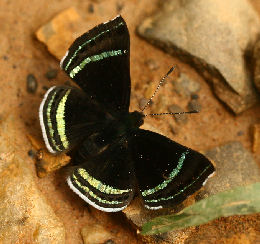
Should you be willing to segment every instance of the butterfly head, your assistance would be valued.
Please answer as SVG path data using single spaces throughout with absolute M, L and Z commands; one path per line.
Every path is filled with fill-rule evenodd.
M 129 121 L 132 128 L 139 128 L 142 124 L 143 126 L 144 120 L 145 115 L 142 112 L 136 111 L 132 112 L 129 115 Z

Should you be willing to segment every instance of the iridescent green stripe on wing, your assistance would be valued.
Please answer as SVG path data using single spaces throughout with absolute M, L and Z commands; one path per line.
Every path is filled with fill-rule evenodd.
M 116 201 L 109 201 L 101 198 L 92 192 L 87 186 L 83 186 L 74 174 L 72 175 L 73 181 L 74 182 L 75 182 L 77 186 L 83 190 L 83 191 L 87 193 L 92 197 L 100 202 L 100 203 L 112 205 L 121 204 L 124 202 Z
M 76 74 L 84 68 L 87 64 L 92 62 L 96 62 L 109 57 L 122 55 L 123 54 L 127 52 L 126 50 L 113 50 L 109 51 L 103 52 L 102 53 L 88 57 L 85 59 L 77 66 L 71 70 L 69 76 L 72 78 L 74 78 Z
M 164 181 L 160 184 L 153 188 L 146 190 L 145 190 L 142 192 L 141 193 L 143 197 L 153 194 L 158 191 L 164 189 L 175 177 L 180 171 L 183 165 L 183 163 L 187 154 L 190 152 L 188 151 L 184 152 L 183 152 L 180 157 L 176 168 L 174 168 L 168 177 L 168 179 Z
M 114 188 L 108 185 L 106 185 L 100 181 L 96 179 L 90 175 L 89 174 L 85 169 L 81 168 L 80 167 L 77 171 L 78 174 L 92 186 L 98 190 L 104 193 L 109 194 L 121 194 L 131 192 L 131 189 L 127 189 L 123 190 Z
M 90 39 L 85 42 L 81 45 L 79 45 L 77 49 L 72 56 L 65 67 L 65 71 L 67 71 L 68 68 L 73 60 L 77 55 L 79 51 L 89 43 L 92 41 L 96 41 L 94 40 L 105 34 L 111 31 L 112 30 L 116 29 L 120 26 L 125 24 L 122 22 L 121 21 L 118 25 L 113 27 L 114 28 L 108 29 L 102 32 Z
M 147 199 L 143 200 L 148 203 L 148 202 L 152 202 L 154 203 L 162 201 L 166 201 L 170 200 L 174 198 L 178 195 L 185 191 L 187 188 L 191 187 L 194 183 L 198 181 L 198 180 L 205 171 L 210 167 L 212 166 L 210 165 L 206 167 L 200 174 L 197 178 L 188 185 L 186 186 L 181 190 L 177 193 L 173 195 L 166 198 L 161 198 L 157 199 L 145 200 Z
M 57 127 L 58 133 L 60 137 L 60 139 L 65 150 L 66 149 L 67 149 L 69 145 L 69 141 L 67 139 L 65 132 L 65 119 L 64 121 L 65 113 L 65 106 L 68 96 L 71 91 L 71 89 L 68 89 L 65 94 L 62 98 L 58 106 L 56 113 L 56 117 Z
M 54 92 L 47 106 L 46 114 L 47 118 L 47 123 L 49 131 L 51 141 L 56 150 L 61 151 L 60 147 L 56 143 L 54 139 L 54 132 L 53 128 L 50 113 L 51 115 L 51 110 L 54 99 L 56 95 L 56 92 Z

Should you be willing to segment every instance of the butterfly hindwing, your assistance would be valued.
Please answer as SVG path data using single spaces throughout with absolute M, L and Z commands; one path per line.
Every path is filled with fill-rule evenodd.
M 85 159 L 81 158 L 81 165 L 78 166 L 68 178 L 67 181 L 71 189 L 83 199 L 91 205 L 100 210 L 108 212 L 115 212 L 120 211 L 128 205 L 132 199 L 134 194 L 134 174 L 127 147 L 119 142 L 109 146 L 103 151 L 94 157 L 90 157 Z
M 158 209 L 164 207 L 173 206 L 178 204 L 185 200 L 190 195 L 201 188 L 206 179 L 214 172 L 214 168 L 210 161 L 206 157 L 199 153 L 175 142 L 159 134 L 149 131 L 139 129 L 132 138 L 131 141 L 132 156 L 135 163 L 135 172 L 141 194 L 146 208 L 151 209 Z
M 97 106 L 84 92 L 77 88 L 64 86 L 54 86 L 47 91 L 40 106 L 39 112 L 40 122 L 45 143 L 48 149 L 52 153 L 57 153 L 71 149 L 72 147 L 84 137 L 92 133 L 96 130 L 98 130 L 98 121 L 104 121 L 104 113 L 98 110 Z
M 125 22 L 121 16 L 119 16 L 114 19 L 106 23 L 101 24 L 95 27 L 88 32 L 76 39 L 61 62 L 62 69 L 90 96 L 105 107 L 107 110 L 115 112 L 118 111 L 128 111 L 129 105 L 131 84 L 130 83 L 130 66 L 129 62 L 130 52 L 130 44 L 129 33 Z

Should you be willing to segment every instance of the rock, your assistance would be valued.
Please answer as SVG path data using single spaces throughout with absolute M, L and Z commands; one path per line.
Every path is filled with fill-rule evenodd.
M 253 127 L 253 152 L 258 152 L 260 155 L 260 124 L 255 124 Z
M 188 120 L 187 115 L 185 114 L 175 114 L 174 117 L 177 123 L 180 124 L 186 124 Z M 180 106 L 173 104 L 174 105 L 170 105 L 168 108 L 169 112 L 172 113 L 179 113 L 184 111 Z
M 55 56 L 59 60 L 64 56 L 66 51 L 74 40 L 79 36 L 84 33 L 87 28 L 82 26 L 82 20 L 74 8 L 70 8 L 65 10 L 52 19 L 50 22 L 43 26 L 38 30 L 37 29 L 36 35 L 37 39 L 47 45 L 49 52 Z
M 36 92 L 38 84 L 36 79 L 34 75 L 32 74 L 28 74 L 27 77 L 27 91 L 28 93 L 32 93 L 32 94 Z
M 260 40 L 258 39 L 254 47 L 253 55 L 254 61 L 254 81 L 255 85 L 259 92 L 260 92 Z
M 257 14 L 247 0 L 222 1 L 186 0 L 178 0 L 176 1 L 167 1 L 158 13 L 144 21 L 138 29 L 138 33 L 144 38 L 162 48 L 167 52 L 194 66 L 199 73 L 211 84 L 217 97 L 227 105 L 234 113 L 238 114 L 255 104 L 257 100 L 257 95 L 252 86 L 251 76 L 247 68 L 247 64 L 245 60 L 245 56 L 252 51 L 252 46 L 260 32 L 260 22 Z
M 8 119 L 0 125 L 0 243 L 65 243 L 65 230 L 63 224 L 57 217 L 52 209 L 47 203 L 45 199 L 37 188 L 34 179 L 32 169 L 29 162 L 23 161 L 19 155 L 19 152 L 12 142 L 15 129 L 10 130 L 11 125 L 13 124 L 11 119 Z
M 254 160 L 252 155 L 244 148 L 240 142 L 231 142 L 221 146 L 220 146 L 206 152 L 205 154 L 208 158 L 212 159 L 215 163 L 216 171 L 216 175 L 209 179 L 208 183 L 205 185 L 204 189 L 207 195 L 212 195 L 222 191 L 224 191 L 237 186 L 242 186 L 258 182 L 260 178 L 260 170 L 257 164 Z
M 181 73 L 180 77 L 176 80 L 173 81 L 173 85 L 174 89 L 179 95 L 186 96 L 190 96 L 195 93 L 199 92 L 200 88 L 201 88 L 199 83 L 189 78 L 186 74 L 182 73 Z
M 36 168 L 38 177 L 42 178 L 44 177 L 48 174 L 61 168 L 66 165 L 70 162 L 70 157 L 65 154 L 61 154 L 57 155 L 49 153 L 46 148 L 42 141 L 39 141 L 35 138 L 29 135 L 27 135 L 27 136 L 31 143 L 33 147 L 37 150 L 36 159 Z
M 103 226 L 98 224 L 96 224 L 89 226 L 89 225 L 82 228 L 81 233 L 83 240 L 84 244 L 99 244 L 107 242 L 107 241 L 112 239 L 113 235 L 110 231 L 106 230 Z

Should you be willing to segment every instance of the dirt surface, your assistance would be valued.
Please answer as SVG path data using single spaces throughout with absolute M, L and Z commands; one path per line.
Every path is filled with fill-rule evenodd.
M 134 231 L 122 218 L 122 213 L 107 214 L 88 206 L 71 191 L 70 191 L 65 182 L 66 168 L 41 179 L 37 178 L 34 166 L 34 161 L 27 155 L 32 146 L 26 136 L 29 134 L 42 139 L 38 116 L 38 109 L 46 87 L 62 84 L 69 79 L 61 70 L 55 80 L 49 81 L 44 74 L 51 68 L 59 69 L 59 61 L 49 54 L 45 46 L 35 39 L 35 31 L 61 11 L 73 5 L 83 18 L 97 16 L 97 25 L 100 21 L 107 21 L 118 14 L 118 10 L 122 7 L 121 13 L 128 25 L 131 37 L 131 66 L 132 90 L 131 111 L 138 109 L 138 99 L 143 97 L 147 88 L 151 83 L 156 85 L 161 78 L 168 70 L 170 66 L 175 64 L 179 67 L 173 77 L 177 76 L 179 71 L 186 73 L 193 79 L 200 83 L 201 87 L 199 98 L 202 108 L 201 113 L 189 116 L 188 123 L 178 126 L 172 117 L 163 116 L 156 118 L 148 117 L 147 122 L 176 141 L 196 150 L 205 150 L 225 143 L 229 141 L 240 141 L 248 151 L 252 151 L 252 125 L 260 122 L 260 108 L 259 104 L 239 116 L 235 116 L 224 107 L 214 96 L 209 86 L 193 69 L 149 44 L 138 37 L 135 33 L 136 28 L 144 18 L 154 12 L 158 7 L 158 1 L 144 0 L 112 1 L 85 1 L 81 0 L 71 1 L 67 0 L 53 1 L 42 0 L 38 1 L 19 0 L 15 1 L 1 0 L 0 5 L 0 30 L 1 34 L 0 63 L 0 120 L 9 114 L 18 114 L 16 123 L 17 135 L 16 141 L 20 146 L 20 152 L 25 162 L 31 165 L 35 180 L 39 188 L 57 215 L 65 224 L 67 243 L 82 243 L 80 232 L 82 227 L 98 222 L 114 233 L 120 243 L 137 243 L 137 237 Z M 158 93 L 165 95 L 171 103 L 175 103 L 185 107 L 187 100 L 177 96 L 171 96 L 172 85 L 169 81 Z M 37 78 L 38 87 L 35 94 L 28 94 L 26 87 L 26 77 L 31 73 Z M 154 60 L 158 65 L 158 69 L 150 70 L 147 64 L 147 60 Z M 255 7 L 260 15 L 260 1 L 252 1 Z M 178 130 L 177 136 L 171 133 L 170 125 L 174 125 Z M 260 167 L 260 155 L 257 151 L 253 155 Z M 228 230 L 229 221 L 227 221 L 224 229 Z M 94 12 L 89 11 L 92 3 Z M 244 226 L 248 218 L 244 218 Z M 153 103 L 156 104 L 156 97 Z

